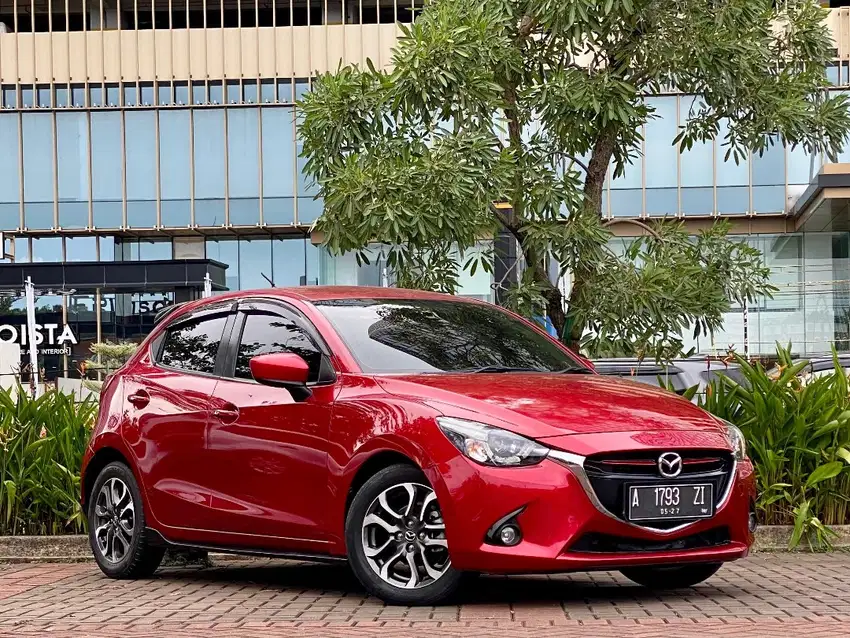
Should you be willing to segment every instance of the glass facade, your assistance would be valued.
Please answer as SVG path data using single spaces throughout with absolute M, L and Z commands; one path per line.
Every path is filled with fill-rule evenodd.
M 58 109 L 50 112 L 0 111 L 0 143 L 22 147 L 20 162 L 15 152 L 0 157 L 0 231 L 168 229 L 310 225 L 320 214 L 322 206 L 314 197 L 316 189 L 302 173 L 303 159 L 297 157 L 301 146 L 296 142 L 294 105 L 214 106 L 158 109 L 62 111 Z
M 699 100 L 693 96 L 671 94 L 646 98 L 646 104 L 654 110 L 655 117 L 642 127 L 643 141 L 642 151 L 627 168 L 625 175 L 612 179 L 610 171 L 604 194 L 603 211 L 606 216 L 614 218 L 699 217 L 754 215 L 782 215 L 788 212 L 794 200 L 806 187 L 825 161 L 823 157 L 812 158 L 801 147 L 787 148 L 778 137 L 771 140 L 771 144 L 761 155 L 752 153 L 737 164 L 731 156 L 727 159 L 728 147 L 724 143 L 728 123 L 722 122 L 717 140 L 710 142 L 696 142 L 691 149 L 682 152 L 672 143 L 691 112 L 699 110 Z M 850 149 L 844 155 L 839 161 L 850 161 Z
M 0 11 L 3 50 L 26 51 L 19 43 L 47 30 L 63 34 L 37 36 L 51 51 L 33 45 L 33 70 L 19 53 L 0 72 L 0 229 L 6 232 L 6 251 L 18 262 L 140 261 L 209 257 L 227 265 L 226 284 L 230 290 L 319 284 L 384 286 L 394 284 L 378 244 L 369 263 L 358 265 L 353 255 L 334 256 L 310 242 L 307 231 L 323 210 L 314 185 L 305 177 L 296 125 L 296 103 L 311 87 L 310 73 L 338 67 L 336 41 L 342 39 L 345 62 L 359 62 L 371 55 L 379 67 L 390 63 L 380 48 L 396 38 L 379 26 L 414 20 L 423 0 L 324 0 L 320 2 L 211 0 L 201 4 L 132 0 L 117 3 L 69 1 L 61 9 L 18 3 Z M 641 147 L 622 177 L 608 177 L 601 206 L 605 218 L 784 217 L 825 160 L 787 147 L 777 138 L 762 155 L 751 154 L 738 163 L 726 158 L 723 123 L 719 139 L 681 152 L 672 142 L 699 100 L 673 92 L 645 98 L 656 116 L 643 126 Z M 791 339 L 807 352 L 823 352 L 832 341 L 850 350 L 850 235 L 844 232 L 749 236 L 765 255 L 780 293 L 749 310 L 750 351 L 771 351 L 775 339 Z M 73 358 L 84 358 L 95 339 L 138 339 L 150 330 L 156 310 L 176 300 L 174 291 L 46 295 L 38 301 L 40 318 L 70 322 L 82 338 Z M 702 352 L 740 342 L 744 314 L 739 307 L 728 314 L 725 331 L 711 343 L 694 343 Z M 493 276 L 479 268 L 474 276 L 462 272 L 460 294 L 493 300 Z M 836 92 L 850 86 L 850 64 L 846 53 L 825 71 Z M 84 55 L 55 43 L 73 38 L 89 47 Z M 850 162 L 850 145 L 838 161 Z M 100 31 L 104 33 L 66 35 L 73 31 Z M 166 32 L 169 45 L 157 50 Z

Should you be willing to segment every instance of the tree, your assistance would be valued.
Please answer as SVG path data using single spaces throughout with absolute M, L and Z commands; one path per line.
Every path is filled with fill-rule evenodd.
M 108 341 L 91 344 L 90 349 L 94 357 L 84 362 L 80 370 L 84 379 L 86 374 L 95 373 L 102 377 L 107 376 L 119 369 L 128 361 L 138 348 L 138 343 L 124 341 L 115 343 Z M 103 382 L 99 380 L 86 379 L 84 383 L 91 391 L 100 391 Z
M 694 325 L 697 333 L 717 330 L 731 304 L 773 292 L 758 251 L 727 238 L 728 225 L 721 224 L 692 239 L 675 223 L 638 224 L 639 238 L 621 255 L 608 249 L 609 232 L 601 217 L 602 188 L 610 166 L 617 177 L 640 151 L 641 126 L 656 115 L 643 98 L 673 86 L 693 97 L 687 122 L 671 143 L 688 150 L 697 141 L 719 140 L 731 162 L 783 142 L 835 158 L 850 127 L 847 98 L 826 94 L 825 64 L 832 58 L 832 44 L 824 22 L 826 11 L 811 0 L 433 0 L 403 33 L 394 52 L 392 72 L 349 66 L 322 76 L 300 104 L 299 123 L 307 172 L 316 182 L 326 210 L 316 225 L 332 253 L 354 251 L 368 261 L 368 243 L 378 240 L 388 244 L 387 263 L 402 284 L 453 292 L 458 282 L 454 250 L 465 256 L 478 240 L 504 228 L 519 242 L 524 271 L 507 296 L 510 304 L 529 315 L 547 315 L 565 341 L 575 346 L 589 333 L 588 349 L 597 352 L 603 343 L 619 352 L 662 353 L 679 349 L 678 334 Z M 548 272 L 552 262 L 573 281 L 565 300 Z M 461 267 L 488 267 L 488 260 L 473 254 Z

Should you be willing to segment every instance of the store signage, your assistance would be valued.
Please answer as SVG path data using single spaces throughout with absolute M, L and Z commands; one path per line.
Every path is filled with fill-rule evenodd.
M 41 349 L 42 354 L 71 355 L 71 346 L 78 345 L 78 339 L 70 326 L 66 324 L 48 323 L 44 324 L 35 324 L 35 331 L 34 344 Z M 18 325 L 2 324 L 0 328 L 0 343 L 17 343 L 23 347 L 27 346 L 29 337 L 26 325 Z

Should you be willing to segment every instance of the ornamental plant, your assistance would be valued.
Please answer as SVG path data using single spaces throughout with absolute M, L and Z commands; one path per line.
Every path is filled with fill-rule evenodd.
M 85 525 L 84 515 L 79 504 L 81 461 L 97 411 L 98 403 L 90 398 L 78 404 L 73 396 L 50 390 L 36 400 L 19 386 L 16 392 L 0 388 L 0 535 L 58 534 L 83 532 Z
M 777 346 L 778 367 L 768 371 L 759 363 L 752 364 L 740 356 L 735 357 L 743 375 L 740 384 L 722 375 L 712 383 L 700 403 L 706 410 L 739 426 L 747 439 L 748 453 L 755 467 L 759 495 L 757 505 L 760 523 L 770 525 L 794 525 L 790 544 L 792 548 L 804 541 L 814 548 L 829 548 L 834 534 L 829 526 L 850 524 L 850 399 L 847 376 L 836 357 L 832 373 L 808 379 L 804 373 L 810 362 L 792 360 L 790 347 Z

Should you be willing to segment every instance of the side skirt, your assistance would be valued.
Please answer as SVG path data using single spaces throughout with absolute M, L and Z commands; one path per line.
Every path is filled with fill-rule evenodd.
M 186 543 L 169 541 L 153 528 L 147 527 L 146 532 L 153 544 L 170 549 L 192 549 L 212 552 L 259 557 L 276 558 L 336 564 L 346 563 L 348 558 L 322 554 L 268 550 L 247 547 L 221 546 L 199 543 Z

